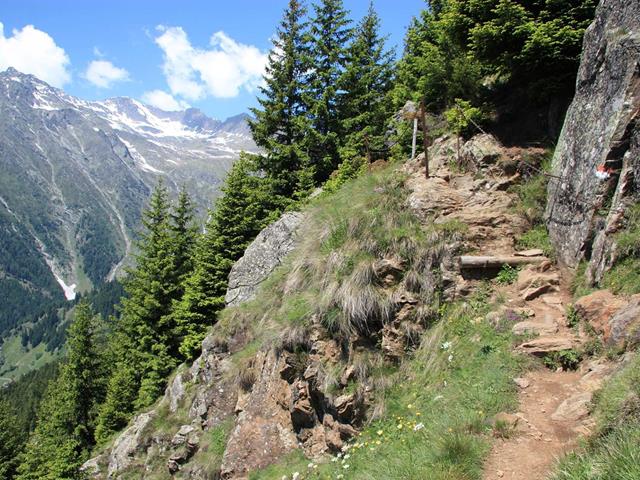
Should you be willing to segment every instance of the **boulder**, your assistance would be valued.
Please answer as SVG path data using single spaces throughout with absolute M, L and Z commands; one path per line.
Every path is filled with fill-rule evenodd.
M 547 315 L 542 321 L 523 321 L 516 324 L 512 327 L 512 332 L 516 335 L 532 334 L 539 335 L 553 335 L 557 333 L 559 329 L 558 324 L 551 316 Z
M 581 319 L 589 324 L 597 334 L 601 335 L 604 341 L 608 343 L 611 333 L 610 320 L 615 313 L 628 303 L 622 297 L 618 297 L 608 290 L 599 290 L 588 295 L 581 297 L 574 305 L 575 312 Z
M 573 338 L 564 336 L 553 336 L 549 337 L 543 337 L 521 344 L 518 348 L 523 352 L 538 356 L 543 356 L 548 353 L 573 349 L 575 347 Z
M 139 415 L 135 418 L 127 429 L 117 437 L 110 452 L 107 473 L 107 478 L 111 478 L 115 475 L 128 467 L 132 463 L 134 455 L 146 447 L 145 443 L 148 439 L 144 437 L 144 432 L 147 426 L 155 416 L 155 411 L 151 411 Z
M 227 306 L 236 306 L 254 298 L 261 283 L 281 264 L 283 260 L 297 245 L 297 233 L 304 217 L 300 212 L 290 212 L 284 214 L 280 219 L 263 230 L 247 248 L 242 258 L 235 263 L 229 275 L 228 288 L 225 298 Z
M 576 394 L 568 398 L 562 402 L 551 416 L 553 421 L 570 422 L 585 419 L 589 414 L 589 407 L 593 396 L 591 392 L 584 392 L 582 393 Z
M 629 303 L 621 308 L 613 315 L 609 321 L 609 330 L 610 334 L 607 344 L 630 350 L 640 344 L 640 295 L 634 295 L 631 299 Z
M 620 216 L 631 198 L 638 195 L 637 187 L 640 183 L 640 130 L 635 126 L 640 104 L 640 34 L 640 2 L 625 0 L 600 1 L 594 21 L 585 33 L 581 63 L 577 76 L 575 97 L 567 113 L 561 136 L 558 141 L 552 164 L 553 176 L 549 179 L 546 215 L 549 234 L 561 263 L 575 267 L 583 257 L 585 251 L 592 251 L 588 273 L 596 282 L 612 261 L 614 236 Z M 613 199 L 602 217 L 603 199 L 612 193 Z
M 516 286 L 520 292 L 522 299 L 526 301 L 532 300 L 548 292 L 557 291 L 560 283 L 560 276 L 556 271 L 544 270 L 544 264 L 536 266 L 532 265 L 524 269 L 519 272 Z
M 482 168 L 488 167 L 497 163 L 505 154 L 504 148 L 500 142 L 491 134 L 478 134 L 473 137 L 462 146 L 460 152 L 460 156 L 465 159 L 467 164 Z

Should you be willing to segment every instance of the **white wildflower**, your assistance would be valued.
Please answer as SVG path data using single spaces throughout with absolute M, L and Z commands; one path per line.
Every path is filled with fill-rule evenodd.
M 442 343 L 441 348 L 442 349 L 446 351 L 447 350 L 451 347 L 452 343 L 449 341 Z
M 415 425 L 413 429 L 414 431 L 418 431 L 424 428 L 424 424 L 423 423 L 419 423 Z
M 292 480 L 298 480 L 299 476 L 300 478 L 300 473 L 298 472 L 294 472 L 292 476 Z

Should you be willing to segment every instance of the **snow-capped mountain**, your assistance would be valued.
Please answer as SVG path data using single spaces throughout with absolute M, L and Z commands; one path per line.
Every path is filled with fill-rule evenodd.
M 31 75 L 25 75 L 11 68 L 0 74 L 0 268 L 0 296 L 11 299 L 9 304 L 24 302 L 21 293 L 29 292 L 31 302 L 37 303 L 65 292 L 71 298 L 74 284 L 81 288 L 113 278 L 131 248 L 133 232 L 138 228 L 141 211 L 154 184 L 162 177 L 174 192 L 184 183 L 202 211 L 210 206 L 226 173 L 241 151 L 257 151 L 247 128 L 247 115 L 242 115 L 223 121 L 213 119 L 196 109 L 168 113 L 130 98 L 115 98 L 99 102 L 84 101 L 50 86 Z M 0 310 L 0 333 L 7 310 L 12 305 L 6 304 Z

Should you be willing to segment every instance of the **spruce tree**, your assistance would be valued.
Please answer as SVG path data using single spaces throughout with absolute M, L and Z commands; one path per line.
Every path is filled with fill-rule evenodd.
M 339 151 L 341 137 L 344 132 L 341 123 L 343 116 L 340 110 L 341 97 L 345 92 L 340 90 L 341 78 L 348 63 L 347 46 L 352 36 L 350 21 L 347 16 L 348 12 L 344 9 L 342 0 L 320 0 L 319 4 L 314 6 L 315 15 L 311 22 L 310 31 L 311 39 L 309 57 L 312 68 L 308 76 L 307 89 L 307 99 L 312 129 L 307 138 L 311 167 L 315 168 L 317 184 L 325 181 L 340 162 Z
M 76 306 L 74 320 L 68 330 L 67 335 L 68 354 L 57 378 L 50 383 L 39 410 L 36 426 L 28 441 L 18 469 L 18 480 L 48 479 L 53 480 L 81 478 L 80 468 L 94 442 L 93 420 L 96 404 L 102 400 L 103 393 L 99 376 L 100 366 L 100 358 L 96 348 L 96 323 L 89 305 L 83 301 Z
M 192 359 L 197 353 L 208 328 L 214 324 L 217 312 L 224 307 L 224 297 L 227 287 L 227 277 L 232 266 L 242 255 L 246 247 L 266 225 L 275 219 L 287 203 L 280 197 L 274 195 L 270 180 L 257 174 L 256 158 L 243 154 L 230 170 L 222 190 L 223 196 L 219 198 L 214 209 L 210 213 L 205 232 L 199 241 L 196 249 L 195 260 L 196 267 L 186 282 L 185 293 L 174 309 L 173 315 L 176 328 L 175 337 L 180 340 L 180 352 L 185 359 Z
M 170 229 L 172 238 L 173 248 L 174 274 L 176 278 L 174 282 L 179 291 L 174 295 L 180 297 L 182 293 L 182 282 L 186 279 L 193 269 L 194 264 L 193 259 L 194 248 L 198 234 L 196 225 L 194 219 L 194 208 L 192 200 L 186 190 L 184 185 L 180 191 L 175 205 L 170 215 L 171 222 Z
M 358 23 L 355 37 L 348 49 L 348 62 L 347 69 L 341 77 L 341 89 L 345 92 L 341 99 L 342 128 L 344 129 L 346 141 L 341 156 L 344 161 L 357 155 L 362 156 L 366 149 L 382 149 L 388 120 L 392 112 L 388 95 L 392 87 L 393 69 L 393 54 L 385 49 L 385 39 L 379 35 L 380 20 L 371 2 L 366 16 Z
M 0 399 L 0 479 L 12 479 L 18 462 L 18 455 L 23 443 L 19 430 L 17 418 L 15 413 L 11 406 L 7 401 Z
M 114 357 L 119 359 L 108 385 L 106 400 L 99 412 L 99 439 L 105 439 L 113 430 L 124 426 L 134 410 L 148 406 L 162 393 L 168 373 L 177 365 L 177 360 L 171 353 L 173 327 L 169 316 L 173 302 L 179 298 L 180 288 L 180 275 L 176 273 L 176 250 L 174 230 L 178 227 L 172 226 L 168 193 L 161 180 L 151 195 L 148 208 L 144 211 L 142 220 L 143 228 L 138 241 L 135 267 L 130 269 L 123 283 L 126 295 L 121 302 L 121 315 L 116 324 L 111 344 Z M 188 208 L 183 204 L 185 215 Z
M 309 128 L 306 116 L 307 106 L 304 97 L 304 84 L 308 70 L 306 24 L 304 20 L 306 10 L 301 0 L 290 0 L 275 37 L 273 48 L 269 54 L 265 78 L 265 86 L 260 89 L 259 108 L 251 109 L 255 119 L 248 122 L 256 144 L 265 150 L 265 155 L 260 159 L 259 167 L 273 180 L 276 193 L 290 197 L 296 190 L 298 182 L 296 172 L 308 167 L 308 158 L 304 140 Z

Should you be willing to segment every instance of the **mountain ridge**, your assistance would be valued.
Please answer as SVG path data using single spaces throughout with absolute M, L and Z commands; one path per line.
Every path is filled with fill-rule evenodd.
M 128 97 L 116 97 L 101 101 L 84 101 L 31 76 L 10 68 L 0 74 L 0 161 L 4 174 L 0 180 L 0 229 L 3 233 L 3 254 L 0 260 L 0 287 L 10 300 L 0 311 L 0 335 L 20 323 L 19 316 L 36 311 L 42 304 L 65 295 L 67 299 L 73 298 L 76 290 L 85 291 L 102 282 L 112 280 L 120 271 L 132 247 L 142 208 L 154 184 L 162 177 L 173 195 L 184 184 L 201 213 L 210 206 L 226 173 L 241 151 L 257 151 L 246 124 L 247 114 L 241 114 L 222 121 L 211 118 L 196 108 L 175 112 L 166 112 Z

